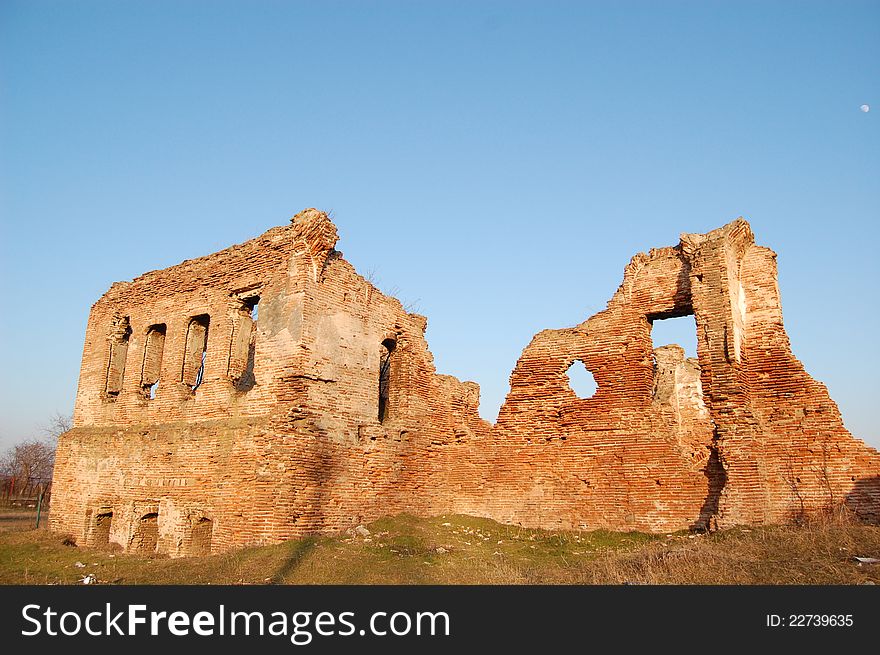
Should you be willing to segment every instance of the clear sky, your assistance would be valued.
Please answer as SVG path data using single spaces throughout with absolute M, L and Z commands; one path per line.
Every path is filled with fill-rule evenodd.
M 508 388 L 507 379 L 522 350 L 540 329 L 572 326 L 605 307 L 633 253 L 677 242 L 680 231 L 705 232 L 741 215 L 750 221 L 759 242 L 777 251 L 784 316 L 794 352 L 836 400 L 851 431 L 880 447 L 878 324 L 880 162 L 880 3 L 876 2 L 302 2 L 119 2 L 0 1 L 0 288 L 5 306 L 0 321 L 0 448 L 38 431 L 52 413 L 72 411 L 88 309 L 111 284 L 252 238 L 309 206 L 333 211 L 346 259 L 429 318 L 428 338 L 438 370 L 482 385 L 482 415 L 493 420 Z

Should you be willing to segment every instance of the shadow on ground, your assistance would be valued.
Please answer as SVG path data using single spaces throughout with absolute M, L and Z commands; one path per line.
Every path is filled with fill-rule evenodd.
M 288 577 L 297 571 L 305 559 L 315 548 L 318 541 L 317 537 L 307 537 L 298 541 L 290 543 L 290 551 L 288 555 L 269 580 L 270 584 L 284 584 Z

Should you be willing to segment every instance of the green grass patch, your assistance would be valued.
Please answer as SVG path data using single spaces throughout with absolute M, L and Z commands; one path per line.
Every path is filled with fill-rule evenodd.
M 313 536 L 272 545 L 246 548 L 211 556 L 191 558 L 148 557 L 67 545 L 63 535 L 30 528 L 28 524 L 0 533 L 0 584 L 82 584 L 83 577 L 93 575 L 99 584 L 609 584 L 633 583 L 712 584 L 854 584 L 880 581 L 880 567 L 858 565 L 853 556 L 880 557 L 880 528 L 839 520 L 804 525 L 733 529 L 706 535 L 680 533 L 655 535 L 632 532 L 539 530 L 500 524 L 491 520 L 461 515 L 449 515 L 426 518 L 403 515 L 376 520 L 364 529 L 328 536 Z

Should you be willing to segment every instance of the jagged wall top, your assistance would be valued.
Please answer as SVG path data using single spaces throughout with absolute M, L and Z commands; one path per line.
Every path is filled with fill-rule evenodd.
M 338 241 L 338 233 L 335 225 L 326 213 L 314 208 L 307 208 L 297 214 L 291 219 L 297 238 L 305 244 L 314 266 L 315 278 L 322 269 L 330 254 L 334 252 L 335 246 Z
M 688 258 L 692 258 L 695 252 L 705 243 L 723 239 L 739 244 L 739 249 L 743 250 L 754 243 L 755 239 L 750 224 L 743 217 L 739 217 L 725 225 L 703 234 L 697 233 L 680 233 L 680 247 L 682 251 Z

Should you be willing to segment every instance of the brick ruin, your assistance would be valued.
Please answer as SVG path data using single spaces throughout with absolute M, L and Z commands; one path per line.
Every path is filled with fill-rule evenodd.
M 50 526 L 87 545 L 117 544 L 132 552 L 194 555 L 342 529 L 386 515 L 464 513 L 532 527 L 664 531 L 782 522 L 800 514 L 843 503 L 866 520 L 880 520 L 880 453 L 850 435 L 825 387 L 811 378 L 792 354 L 783 326 L 774 252 L 756 244 L 748 223 L 741 219 L 706 234 L 682 234 L 679 244 L 634 256 L 606 309 L 573 328 L 540 331 L 525 349 L 510 377 L 510 389 L 495 426 L 478 417 L 479 385 L 437 373 L 424 336 L 427 320 L 376 289 L 336 251 L 337 230 L 325 213 L 312 209 L 242 245 L 116 284 L 93 305 L 88 322 L 72 430 L 60 438 L 54 476 Z M 680 346 L 652 347 L 653 321 L 692 314 L 696 322 L 698 359 L 686 359 Z M 580 360 L 599 385 L 592 397 L 580 399 L 570 387 L 566 371 Z

